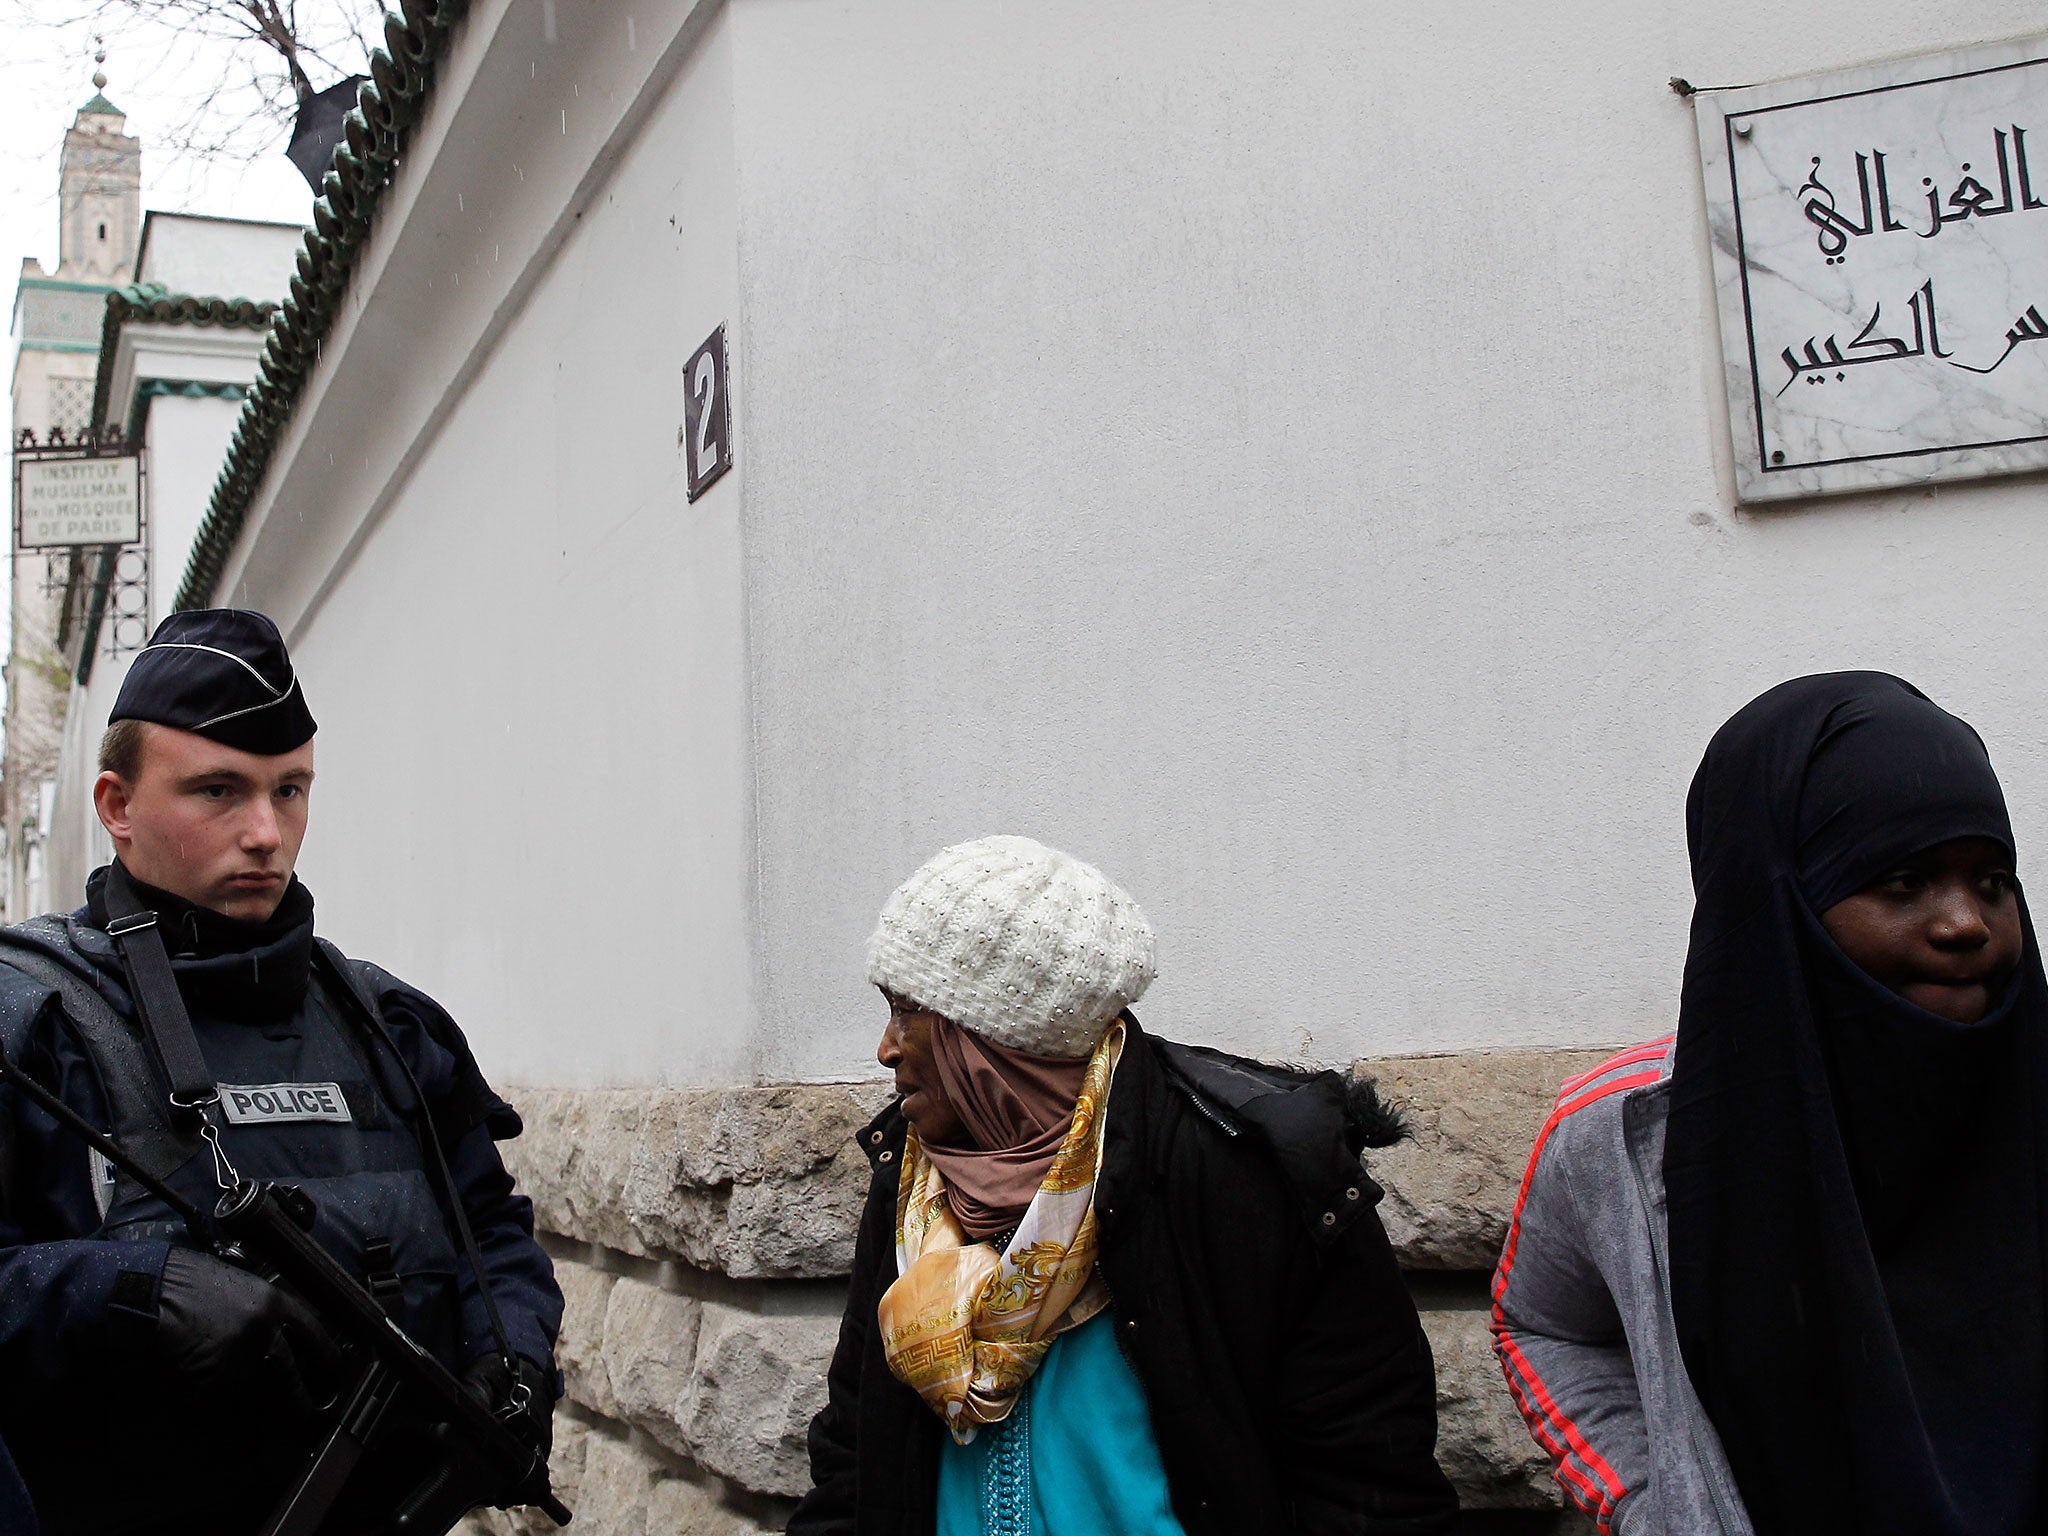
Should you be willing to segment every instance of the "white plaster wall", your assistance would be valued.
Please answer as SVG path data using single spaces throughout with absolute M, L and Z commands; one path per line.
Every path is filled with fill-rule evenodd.
M 198 526 L 207 508 L 243 402 L 209 397 L 159 396 L 150 401 L 146 429 L 151 549 L 150 614 L 152 625 L 170 613 Z M 251 371 L 246 365 L 236 370 L 243 382 Z
M 2048 718 L 2032 673 L 2048 541 L 2039 480 L 1850 499 L 1756 516 L 1734 512 L 1691 109 L 1664 82 L 1734 83 L 2016 34 L 2039 22 L 2009 0 L 1930 12 L 1892 0 L 1658 10 L 1587 0 L 1541 10 L 1144 0 L 1113 8 L 962 0 L 727 0 L 700 35 L 683 0 L 620 15 L 592 0 L 563 0 L 548 39 L 537 7 L 490 0 L 474 8 L 219 596 L 279 614 L 323 726 L 308 873 L 328 932 L 447 1000 L 495 1076 L 538 1083 L 700 1082 L 867 1072 L 881 1011 L 862 981 L 863 940 L 889 887 L 940 843 L 999 829 L 1028 831 L 1100 862 L 1139 896 L 1162 933 L 1163 978 L 1141 1013 L 1165 1033 L 1290 1057 L 1632 1040 L 1669 1025 L 1689 908 L 1680 811 L 1687 778 L 1715 724 L 1770 682 L 1821 666 L 1897 669 L 1979 724 L 2006 774 L 2026 854 L 2048 829 Z M 718 321 L 731 322 L 738 470 L 694 508 L 683 504 L 679 367 Z
M 384 487 L 356 546 L 333 564 L 258 551 L 223 595 L 279 612 L 320 729 L 312 830 L 301 866 L 330 937 L 430 989 L 463 1024 L 486 1070 L 500 1080 L 576 1084 L 618 1081 L 738 1082 L 754 1074 L 738 474 L 689 507 L 679 437 L 682 360 L 734 307 L 730 59 L 716 24 L 692 46 L 615 163 L 597 170 L 570 206 L 499 203 L 467 183 L 464 219 L 431 245 L 400 250 L 388 272 L 395 289 L 422 299 L 439 283 L 448 320 L 558 216 L 571 226 L 558 252 L 483 309 L 503 323 L 476 351 L 369 352 L 373 376 L 416 368 L 403 382 L 444 415 L 425 426 L 394 389 L 359 388 L 344 366 L 306 432 L 345 444 L 338 473 L 309 449 L 267 512 L 266 539 L 321 538 Z M 534 101 L 505 97 L 522 122 L 462 148 L 497 170 L 556 175 L 557 111 L 621 89 L 597 62 L 562 76 L 562 55 L 539 56 L 557 74 Z M 530 42 L 498 35 L 483 70 L 526 89 Z M 689 7 L 639 12 L 632 47 L 659 53 Z M 402 467 L 387 484 L 386 441 L 404 443 Z M 564 6 L 564 30 L 592 24 L 584 6 Z M 455 211 L 460 180 L 433 207 Z M 538 26 L 536 7 L 507 21 Z
M 173 293 L 206 297 L 282 299 L 287 289 L 304 236 L 303 225 L 179 214 L 153 210 L 146 217 L 137 281 L 162 283 Z
M 890 886 L 941 843 L 998 829 L 1032 833 L 1099 862 L 1134 891 L 1161 931 L 1162 977 L 1142 1014 L 1158 1030 L 1251 1051 L 1313 1056 L 1632 1040 L 1669 1026 L 1689 910 L 1681 799 L 1711 729 L 1757 690 L 1798 671 L 1859 665 L 1899 670 L 1983 729 L 2007 782 L 2027 856 L 2048 834 L 2048 717 L 2038 673 L 2048 529 L 2040 480 L 1873 496 L 1755 516 L 1733 512 L 1692 111 L 1665 83 L 1733 84 L 2026 32 L 2040 15 L 2014 0 L 1929 8 L 1896 0 L 1646 7 L 1612 0 L 1446 6 L 1139 0 L 1124 5 L 732 0 L 746 388 L 740 424 L 755 741 L 764 1071 L 822 1077 L 865 1068 L 883 1014 L 862 983 L 863 940 Z

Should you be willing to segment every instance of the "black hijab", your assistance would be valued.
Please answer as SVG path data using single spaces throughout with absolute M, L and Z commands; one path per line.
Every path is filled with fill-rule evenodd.
M 1817 916 L 1920 850 L 1962 836 L 2014 843 L 2000 787 L 1977 734 L 1899 679 L 1871 672 L 1797 678 L 1755 699 L 1716 733 L 1690 789 L 1687 821 L 1696 899 L 1682 998 L 1665 1158 L 1673 1310 L 1688 1374 L 1721 1439 L 1759 1536 L 1841 1529 L 1878 1536 L 1995 1536 L 2039 1530 L 2044 1394 L 2041 1114 L 2048 1106 L 2048 987 L 2024 904 L 2025 953 L 1985 1019 L 1961 1027 L 1909 1003 L 1863 974 L 1829 939 Z

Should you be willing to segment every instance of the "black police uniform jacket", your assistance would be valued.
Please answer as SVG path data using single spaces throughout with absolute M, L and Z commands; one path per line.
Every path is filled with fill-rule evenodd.
M 401 1288 L 399 1321 L 452 1370 L 496 1349 L 482 1295 L 455 1241 L 424 1161 L 414 1083 L 432 1118 L 515 1352 L 549 1363 L 563 1307 L 550 1262 L 534 1239 L 531 1203 L 516 1192 L 493 1143 L 519 1133 L 518 1115 L 486 1085 L 457 1026 L 429 997 L 373 966 L 336 957 L 360 1000 L 374 1004 L 403 1071 L 311 963 L 311 902 L 302 925 L 222 960 L 172 959 L 207 1067 L 224 1084 L 244 1085 L 255 1116 L 223 1127 L 224 1148 L 242 1175 L 300 1183 L 320 1206 L 314 1235 L 352 1271 L 394 1274 Z M 155 1356 L 155 1311 L 166 1252 L 193 1239 L 159 1201 L 107 1166 L 35 1106 L 0 1083 L 0 1431 L 33 1495 L 46 1534 L 253 1530 L 287 1479 L 310 1457 L 312 1425 L 286 1424 L 262 1401 L 195 1404 Z M 138 1055 L 116 1061 L 107 1037 L 133 1015 L 120 959 L 95 904 L 67 918 L 40 918 L 0 935 L 0 1039 L 9 1055 L 88 1120 L 125 1142 L 166 1135 L 137 1110 Z M 194 1139 L 155 1145 L 158 1166 L 183 1159 L 167 1182 L 205 1210 L 218 1195 L 211 1159 Z M 248 1087 L 332 1083 L 347 1106 L 345 1119 L 278 1119 L 261 1111 L 292 1107 Z M 296 1107 L 316 1114 L 334 1107 L 324 1091 Z
M 1128 1020 L 1129 1036 L 1111 1089 L 1101 1178 L 1096 1186 L 1100 1271 L 1110 1289 L 1118 1338 L 1144 1389 L 1176 1516 L 1190 1536 L 1412 1536 L 1449 1529 L 1456 1497 L 1434 1459 L 1435 1399 L 1432 1354 L 1374 1208 L 1381 1192 L 1360 1170 L 1357 1135 L 1347 1136 L 1345 1084 L 1334 1073 L 1300 1074 L 1150 1037 Z M 932 1411 L 888 1370 L 875 1317 L 880 1296 L 895 1279 L 894 1226 L 905 1121 L 894 1104 L 859 1136 L 875 1170 L 857 1241 L 849 1302 L 829 1375 L 829 1401 L 809 1428 L 813 1487 L 788 1526 L 790 1536 L 932 1536 L 943 1428 Z

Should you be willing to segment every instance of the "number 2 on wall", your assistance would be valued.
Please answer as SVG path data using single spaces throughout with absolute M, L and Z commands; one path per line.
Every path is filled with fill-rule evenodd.
M 717 466 L 719 457 L 719 446 L 712 441 L 713 405 L 721 400 L 714 361 L 709 352 L 700 352 L 695 359 L 691 388 L 697 408 L 698 424 L 694 435 L 695 447 L 693 477 L 701 481 L 709 478 Z
M 688 500 L 693 503 L 732 464 L 724 328 L 721 324 L 692 355 L 686 366 L 685 439 L 688 452 Z

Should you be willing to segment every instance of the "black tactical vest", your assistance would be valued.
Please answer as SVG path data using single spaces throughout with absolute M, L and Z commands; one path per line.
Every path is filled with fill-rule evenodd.
M 398 1321 L 415 1340 L 453 1367 L 461 1346 L 455 1248 L 412 1125 L 419 1109 L 410 1085 L 387 1045 L 372 1041 L 316 965 L 303 1002 L 290 1018 L 262 1024 L 230 1022 L 195 1013 L 191 1024 L 208 1067 L 220 1086 L 219 1120 L 223 1150 L 241 1177 L 295 1183 L 314 1199 L 318 1212 L 314 1235 L 351 1273 L 366 1281 L 393 1274 L 403 1291 Z M 106 1097 L 110 1136 L 146 1169 L 203 1210 L 211 1210 L 219 1193 L 212 1156 L 202 1141 L 174 1124 L 166 1085 L 138 1024 L 118 1011 L 101 990 L 50 952 L 61 951 L 114 978 L 122 974 L 118 955 L 106 933 L 66 917 L 47 916 L 0 931 L 0 960 L 56 991 L 76 1037 L 90 1057 Z M 159 1199 L 94 1155 L 94 1186 L 102 1239 L 192 1241 L 183 1223 Z M 353 964 L 323 944 L 339 975 L 358 980 Z M 360 986 L 357 993 L 374 1014 L 376 997 Z

